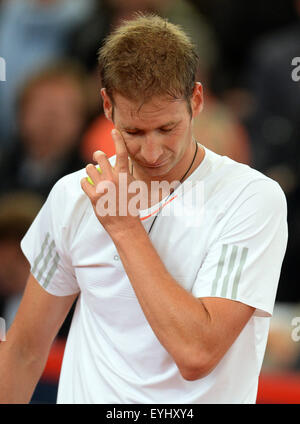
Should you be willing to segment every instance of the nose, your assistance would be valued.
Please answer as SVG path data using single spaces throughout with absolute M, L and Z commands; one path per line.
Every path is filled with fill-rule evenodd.
M 141 148 L 140 153 L 144 162 L 150 164 L 148 165 L 153 165 L 160 162 L 163 158 L 163 149 L 158 140 L 156 140 L 152 137 L 146 137 L 142 144 Z

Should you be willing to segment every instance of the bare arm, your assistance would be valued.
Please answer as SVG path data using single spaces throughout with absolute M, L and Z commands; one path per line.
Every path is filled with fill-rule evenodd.
M 35 388 L 44 369 L 52 343 L 78 294 L 67 296 L 59 297 L 51 295 L 44 290 L 35 279 L 32 274 L 30 274 L 20 306 L 14 321 L 6 336 L 7 341 L 0 343 L 0 403 L 29 403 Z
M 120 235 L 114 239 L 125 269 L 146 317 L 156 335 L 162 344 L 174 359 L 183 377 L 188 380 L 193 380 L 204 377 L 215 367 L 235 340 L 253 313 L 255 308 L 239 302 L 227 299 L 208 297 L 200 299 L 196 298 L 177 283 L 167 271 L 142 226 L 135 227 L 134 233 Z

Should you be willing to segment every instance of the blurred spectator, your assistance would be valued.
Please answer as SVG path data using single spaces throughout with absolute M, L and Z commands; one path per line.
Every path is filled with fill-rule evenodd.
M 263 371 L 274 371 L 278 372 L 296 370 L 300 371 L 300 342 L 298 338 L 300 337 L 300 303 L 293 304 L 280 302 L 275 304 L 273 315 L 271 319 L 269 335 L 263 367 Z M 297 329 L 293 323 L 293 322 L 296 317 Z M 294 331 L 297 337 L 293 337 L 293 331 Z
M 252 144 L 253 155 L 252 160 L 253 166 L 277 181 L 283 189 L 287 197 L 288 206 L 289 240 L 286 254 L 283 264 L 277 297 L 277 301 L 288 302 L 300 302 L 300 287 L 298 280 L 297 258 L 300 247 L 300 170 L 299 166 L 300 148 L 299 140 L 300 128 L 300 81 L 292 80 L 292 58 L 299 57 L 300 19 L 298 23 L 265 37 L 254 46 L 248 70 L 248 86 L 253 98 L 253 111 L 247 122 Z M 300 15 L 300 1 L 296 0 L 295 4 Z
M 70 34 L 93 10 L 94 0 L 4 0 L 0 7 L 0 55 L 6 59 L 7 82 L 0 85 L 0 143 L 0 150 L 12 142 L 11 138 L 16 130 L 16 111 L 15 106 L 16 94 L 23 83 L 31 74 L 52 61 L 64 55 L 67 48 L 67 44 Z
M 218 154 L 230 157 L 232 159 L 245 164 L 250 164 L 251 158 L 251 148 L 248 134 L 245 128 L 234 115 L 228 107 L 204 88 L 204 107 L 202 112 L 194 118 L 194 123 L 193 130 L 195 138 L 205 146 Z
M 232 0 L 213 0 L 191 0 L 193 3 L 210 21 L 213 26 L 219 47 L 219 60 L 212 77 L 213 81 L 213 86 L 211 87 L 215 94 L 221 95 L 226 90 L 234 88 L 242 83 L 242 72 L 250 49 L 253 44 L 258 38 L 276 29 L 282 28 L 296 20 L 295 12 L 292 5 L 293 0 L 254 0 L 250 1 Z
M 6 320 L 6 328 L 8 329 L 12 322 L 18 308 L 29 273 L 29 264 L 22 252 L 20 246 L 20 242 L 43 204 L 43 199 L 38 195 L 28 192 L 13 192 L 0 197 L 0 316 Z
M 54 183 L 64 175 L 82 168 L 84 164 L 78 152 L 78 148 L 82 133 L 85 127 L 87 110 L 85 96 L 84 73 L 74 64 L 64 62 L 48 68 L 34 76 L 27 82 L 20 94 L 18 106 L 18 115 L 20 131 L 16 142 L 4 158 L 0 168 L 0 190 L 4 191 L 20 189 L 29 189 L 42 195 L 47 196 Z

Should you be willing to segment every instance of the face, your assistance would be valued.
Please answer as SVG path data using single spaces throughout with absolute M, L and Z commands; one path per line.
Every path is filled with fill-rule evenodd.
M 22 110 L 21 117 L 21 130 L 23 139 L 27 150 L 31 156 L 37 159 L 49 158 L 52 159 L 62 156 L 72 148 L 77 141 L 84 123 L 84 115 L 83 104 L 80 92 L 76 84 L 66 79 L 51 81 L 42 83 L 33 88 Z
M 121 132 L 136 173 L 147 179 L 167 179 L 171 176 L 175 179 L 179 179 L 193 155 L 194 147 L 192 135 L 192 118 L 201 110 L 203 102 L 202 97 L 202 84 L 196 83 L 191 103 L 192 116 L 185 99 L 176 100 L 164 97 L 153 98 L 140 108 L 138 103 L 124 97 L 117 93 L 114 96 L 114 108 L 104 89 L 102 91 L 104 110 L 107 117 L 112 120 L 116 128 Z

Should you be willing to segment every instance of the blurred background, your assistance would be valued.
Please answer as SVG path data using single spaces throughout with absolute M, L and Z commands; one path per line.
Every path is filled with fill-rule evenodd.
M 300 283 L 297 270 L 297 258 L 300 241 L 300 195 L 299 188 L 300 152 L 300 65 L 300 25 L 300 0 L 253 0 L 249 2 L 233 0 L 0 0 L 0 316 L 4 317 L 8 329 L 20 302 L 29 270 L 28 265 L 20 249 L 20 241 L 38 212 L 55 182 L 64 175 L 82 168 L 92 160 L 92 153 L 97 149 L 104 150 L 109 157 L 115 153 L 110 137 L 111 123 L 104 118 L 100 96 L 100 83 L 97 65 L 97 52 L 106 35 L 124 19 L 130 19 L 135 11 L 151 11 L 169 19 L 173 23 L 180 24 L 195 42 L 200 59 L 199 81 L 203 82 L 205 98 L 204 112 L 194 121 L 194 135 L 205 146 L 218 153 L 254 167 L 277 181 L 285 192 L 288 204 L 289 242 L 282 270 L 266 353 L 259 385 L 257 403 L 300 403 Z M 72 309 L 53 344 L 45 370 L 32 399 L 32 403 L 55 403 L 58 379 L 64 347 L 72 315 Z

